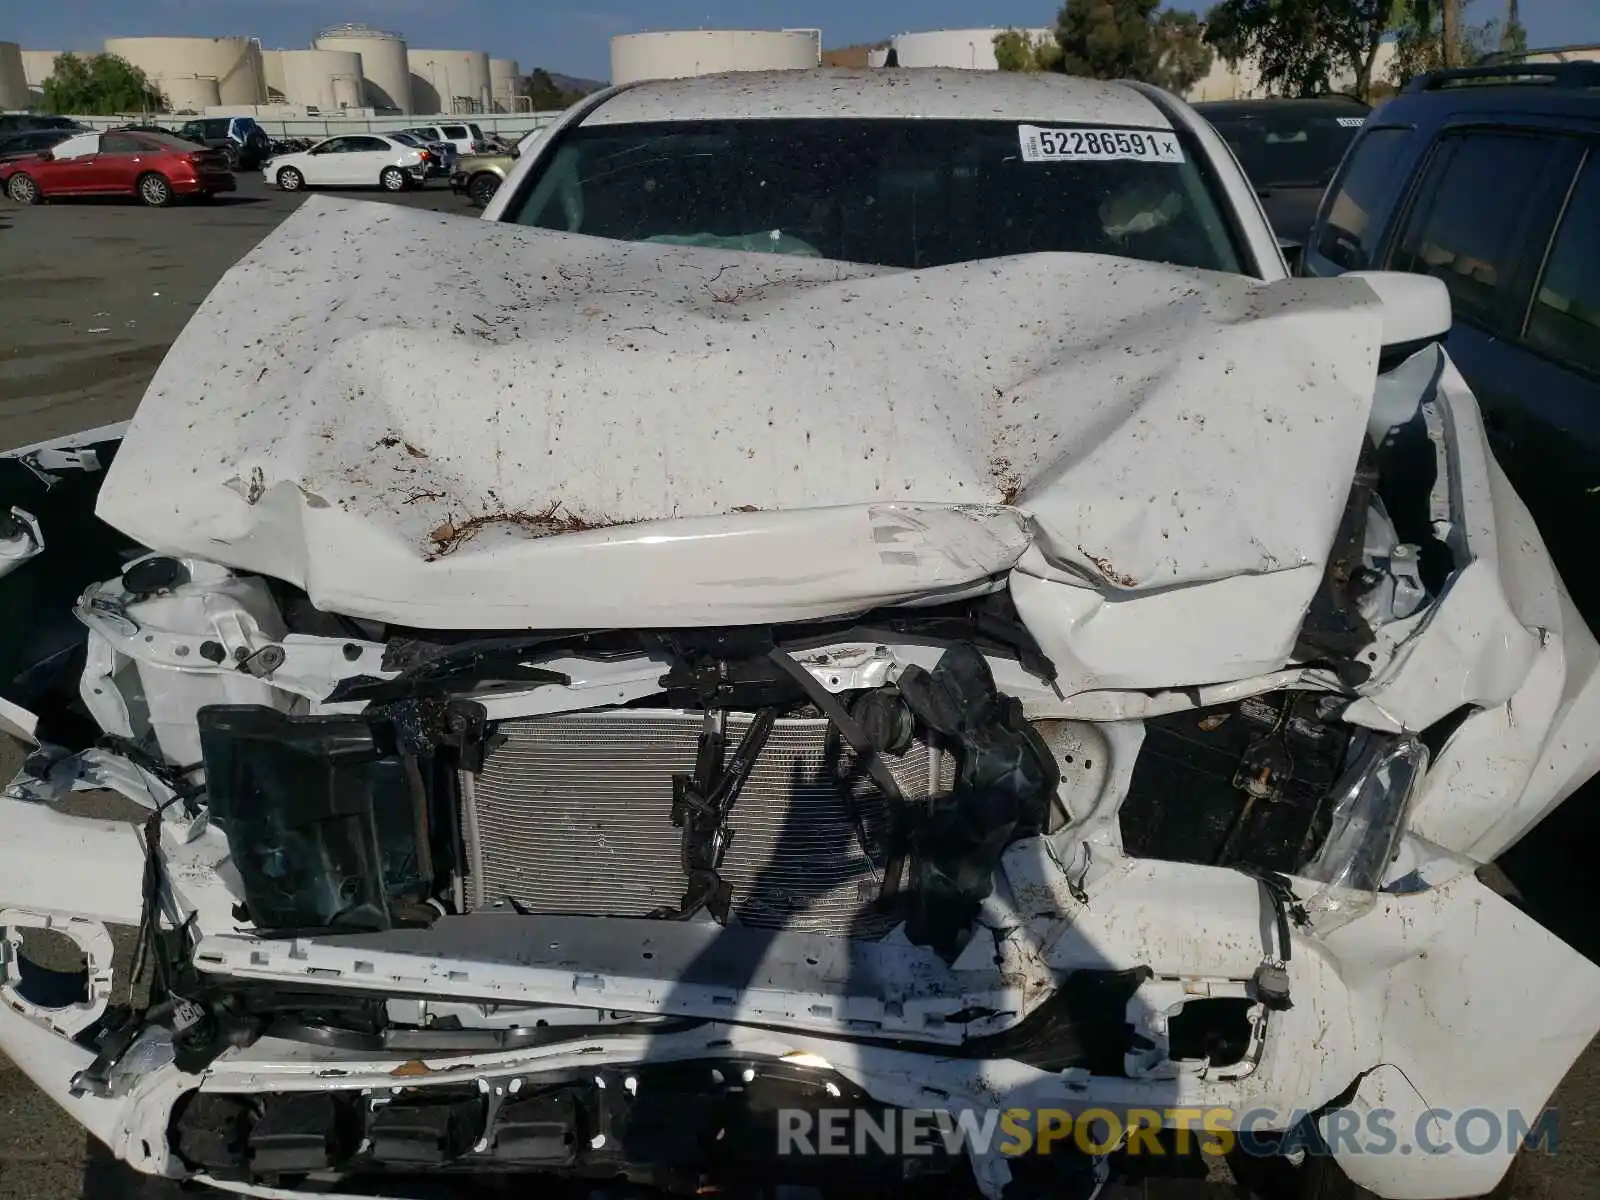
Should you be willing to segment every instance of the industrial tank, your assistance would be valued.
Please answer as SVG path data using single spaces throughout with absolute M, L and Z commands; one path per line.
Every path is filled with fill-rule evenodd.
M 520 71 L 516 61 L 490 58 L 489 71 L 492 105 L 494 112 L 510 113 L 518 110 L 517 98 L 520 90 Z
M 612 83 L 617 84 L 657 78 L 678 78 L 729 71 L 817 68 L 821 58 L 821 38 L 818 30 L 691 30 L 618 35 L 611 40 Z
M 489 58 L 486 53 L 479 51 L 409 49 L 408 56 L 415 110 L 420 113 L 460 113 L 488 111 L 491 99 Z
M 56 62 L 62 52 L 51 50 L 33 50 L 23 49 L 20 54 L 27 85 L 32 89 L 41 89 L 45 81 L 53 75 Z
M 994 37 L 1008 30 L 1001 28 L 942 30 L 895 35 L 890 41 L 899 67 L 940 67 L 985 70 L 998 70 L 994 46 Z M 1020 31 L 1035 40 L 1054 38 L 1054 30 L 1032 29 Z
M 285 86 L 282 62 L 283 51 L 262 49 L 261 54 L 263 69 L 263 76 L 268 92 L 269 103 L 277 102 L 285 96 Z
M 283 92 L 286 103 L 326 111 L 363 107 L 362 57 L 354 52 L 316 49 L 279 51 L 279 59 L 283 76 Z
M 0 109 L 18 109 L 30 107 L 30 98 L 27 75 L 24 68 L 20 46 L 13 42 L 0 42 Z
M 216 86 L 214 105 L 256 106 L 267 102 L 265 75 L 258 44 L 252 39 L 237 37 L 211 38 L 185 37 L 135 37 L 106 39 L 104 47 L 106 53 L 118 55 L 141 69 L 166 96 L 174 109 L 196 107 L 192 101 L 198 93 L 210 94 L 210 87 L 200 81 L 215 80 Z
M 324 30 L 314 41 L 315 49 L 354 53 L 360 57 L 364 104 L 379 109 L 394 109 L 406 115 L 414 112 L 410 75 L 405 42 L 398 35 L 357 25 L 345 25 Z
M 223 106 L 219 81 L 214 77 L 189 75 L 185 76 L 168 74 L 159 80 L 158 85 L 167 103 L 167 107 L 174 113 L 188 113 L 203 114 L 210 108 Z

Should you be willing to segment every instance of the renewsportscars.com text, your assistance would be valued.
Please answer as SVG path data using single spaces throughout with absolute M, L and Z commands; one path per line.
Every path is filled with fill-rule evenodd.
M 956 1110 L 905 1109 L 878 1111 L 845 1108 L 820 1110 L 783 1109 L 778 1112 L 779 1155 L 856 1156 L 878 1153 L 904 1154 L 965 1153 L 1017 1156 L 1071 1151 L 1099 1155 L 1115 1151 L 1151 1155 L 1201 1153 L 1219 1156 L 1238 1151 L 1263 1157 L 1293 1152 L 1372 1154 L 1510 1154 L 1523 1147 L 1556 1153 L 1559 1114 L 1547 1109 L 1530 1115 L 1517 1111 L 1431 1109 L 1412 1121 L 1384 1108 L 1361 1113 L 1345 1108 L 1320 1115 L 1320 1129 L 1305 1112 L 1194 1107 L 1115 1110 L 1096 1107 L 1075 1113 L 1058 1109 Z

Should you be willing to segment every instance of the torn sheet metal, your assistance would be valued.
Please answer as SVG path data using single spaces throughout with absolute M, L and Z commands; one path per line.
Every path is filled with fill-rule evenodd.
M 1374 295 L 1360 281 L 1250 279 L 1090 255 L 1032 255 L 918 271 L 603 240 L 315 197 L 221 280 L 159 368 L 99 499 L 98 515 L 153 550 L 206 557 L 301 584 L 321 609 L 427 627 L 478 628 L 743 623 L 830 614 L 951 591 L 1011 569 L 1032 538 L 1048 561 L 1103 593 L 1138 594 L 1234 576 L 1293 572 L 1305 581 L 1272 604 L 1302 605 L 1314 587 L 1344 500 L 1370 405 L 1380 323 Z

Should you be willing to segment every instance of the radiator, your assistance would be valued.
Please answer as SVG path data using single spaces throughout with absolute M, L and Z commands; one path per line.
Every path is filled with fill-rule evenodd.
M 639 917 L 680 904 L 684 890 L 681 831 L 671 823 L 674 774 L 692 774 L 702 722 L 699 713 L 661 710 L 608 710 L 504 721 L 496 727 L 503 740 L 489 753 L 480 775 L 463 777 L 464 835 L 471 870 L 465 889 L 469 908 L 509 903 L 531 912 Z M 726 824 L 735 832 L 720 873 L 732 887 L 732 919 L 749 926 L 840 936 L 879 937 L 891 926 L 871 908 L 882 862 L 883 798 L 862 770 L 851 787 L 871 855 L 863 850 L 853 818 L 825 764 L 825 719 L 779 719 Z M 934 773 L 947 788 L 954 763 L 918 741 L 904 756 L 887 760 L 908 801 L 928 797 Z M 725 735 L 730 755 L 750 723 L 749 714 L 730 714 Z

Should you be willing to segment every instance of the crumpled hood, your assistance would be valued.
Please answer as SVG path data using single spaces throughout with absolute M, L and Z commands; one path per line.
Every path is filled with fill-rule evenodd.
M 884 270 L 822 260 L 616 242 L 321 197 L 312 199 L 223 278 L 172 348 L 145 397 L 99 499 L 98 515 L 144 545 L 289 579 L 325 609 L 428 627 L 483 628 L 701 624 L 797 619 L 955 591 L 1012 569 L 1032 544 L 1036 570 L 1124 596 L 1244 575 L 1296 571 L 1308 602 L 1345 501 L 1371 402 L 1379 336 L 1377 299 L 1357 280 L 1293 280 L 1267 285 L 1238 277 L 1091 255 L 1040 254 L 916 271 Z

